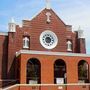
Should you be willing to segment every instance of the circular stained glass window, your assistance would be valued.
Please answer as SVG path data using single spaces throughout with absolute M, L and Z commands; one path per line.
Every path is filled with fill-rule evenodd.
M 51 31 L 47 30 L 43 32 L 42 32 L 40 36 L 40 42 L 43 47 L 47 49 L 51 49 L 55 48 L 58 42 L 58 39 L 55 33 Z

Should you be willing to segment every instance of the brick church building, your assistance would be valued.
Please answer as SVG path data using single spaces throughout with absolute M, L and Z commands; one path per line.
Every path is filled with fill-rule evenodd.
M 15 23 L 13 19 L 12 20 L 8 25 L 9 29 L 9 32 L 5 33 L 0 33 L 0 87 L 13 86 L 12 84 L 16 85 L 16 86 L 5 90 L 55 90 L 90 90 L 89 82 L 90 82 L 90 55 L 87 55 L 86 52 L 85 38 L 84 37 L 83 32 L 80 28 L 76 31 L 72 32 L 72 26 L 70 25 L 66 25 L 47 4 L 47 7 L 44 9 L 36 16 L 31 20 L 23 20 L 22 23 L 22 27 L 21 27 Z

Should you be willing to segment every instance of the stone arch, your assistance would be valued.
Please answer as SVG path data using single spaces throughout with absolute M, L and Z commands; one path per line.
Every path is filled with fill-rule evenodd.
M 27 67 L 26 65 L 27 69 L 26 67 L 27 71 L 26 69 L 27 76 L 26 74 L 27 78 L 27 84 L 40 84 L 41 82 L 41 65 L 40 61 L 36 58 L 30 58 L 27 63 Z
M 85 60 L 80 60 L 78 63 L 78 82 L 81 83 L 88 83 L 89 81 L 89 65 L 87 61 Z
M 57 84 L 65 84 L 67 82 L 66 77 L 66 65 L 65 61 L 61 59 L 57 59 L 54 63 L 54 83 Z

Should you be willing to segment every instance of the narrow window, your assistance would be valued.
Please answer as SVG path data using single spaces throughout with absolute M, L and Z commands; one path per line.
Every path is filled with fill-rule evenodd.
M 24 37 L 23 40 L 23 48 L 29 48 L 29 38 L 28 37 Z
M 67 51 L 72 51 L 72 43 L 69 39 L 67 42 Z

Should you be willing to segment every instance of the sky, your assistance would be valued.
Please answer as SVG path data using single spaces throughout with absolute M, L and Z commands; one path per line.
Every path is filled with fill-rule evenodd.
M 87 53 L 90 54 L 90 36 L 89 38 L 90 34 L 90 0 L 50 0 L 51 7 L 56 13 L 66 24 L 71 25 L 72 25 L 73 29 L 73 31 L 79 30 L 78 29 L 79 25 L 83 31 L 84 29 L 84 33 L 86 40 Z M 8 32 L 8 24 L 13 16 L 13 19 L 14 17 L 16 23 L 19 24 L 23 23 L 22 22 L 22 20 L 29 19 L 30 19 L 34 16 L 36 15 L 42 10 L 46 7 L 46 0 L 0 0 L 0 32 Z

